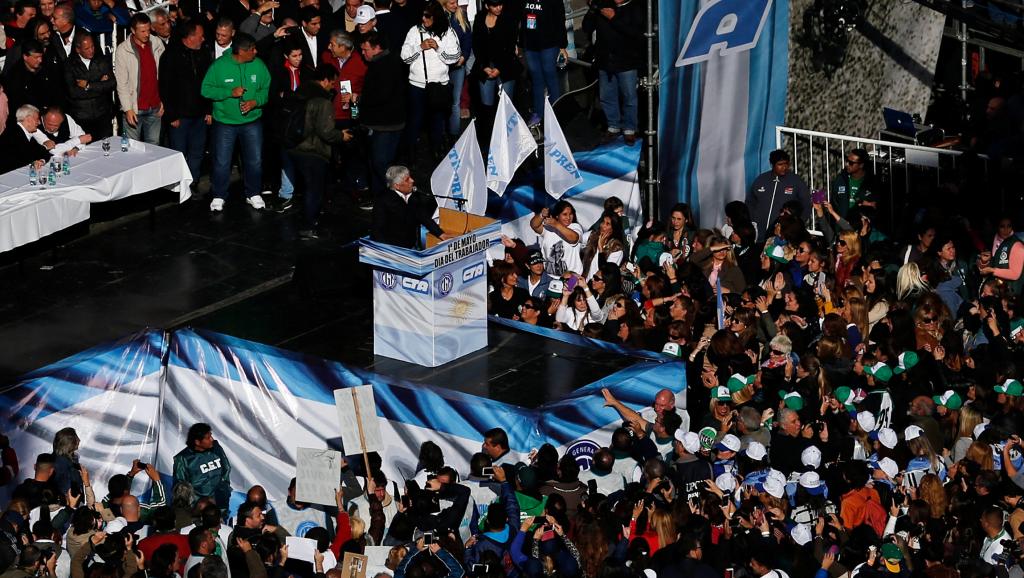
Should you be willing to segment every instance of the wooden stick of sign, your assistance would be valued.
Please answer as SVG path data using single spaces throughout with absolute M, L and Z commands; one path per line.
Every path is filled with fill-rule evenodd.
M 365 474 L 367 482 L 366 487 L 368 489 L 371 476 L 370 464 L 366 447 L 365 438 L 359 403 L 356 393 L 356 388 L 351 388 L 351 393 L 353 401 L 357 425 L 360 441 L 360 445 L 363 457 L 365 469 Z

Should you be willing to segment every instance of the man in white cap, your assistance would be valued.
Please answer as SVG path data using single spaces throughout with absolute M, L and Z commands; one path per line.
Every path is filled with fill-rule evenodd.
M 699 499 L 700 491 L 706 480 L 712 479 L 712 468 L 710 463 L 700 455 L 701 445 L 699 435 L 693 432 L 685 432 L 680 428 L 675 435 L 676 442 L 675 446 L 676 458 L 672 465 L 672 474 L 673 483 L 683 499 Z
M 375 30 L 376 24 L 376 12 L 372 6 L 364 4 L 358 7 L 354 20 L 356 28 L 353 34 L 358 45 L 361 38 L 371 31 Z
M 716 455 L 713 465 L 713 474 L 716 478 L 722 474 L 727 473 L 731 474 L 735 473 L 735 462 L 736 454 L 740 451 L 741 447 L 739 438 L 732 434 L 726 434 L 712 448 Z

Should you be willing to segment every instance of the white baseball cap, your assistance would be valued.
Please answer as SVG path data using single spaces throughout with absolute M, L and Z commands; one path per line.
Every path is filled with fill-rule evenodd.
M 885 447 L 889 449 L 894 449 L 899 441 L 896 432 L 890 428 L 883 428 L 877 431 L 877 435 L 879 442 Z
M 801 487 L 811 491 L 811 493 L 818 493 L 822 490 L 824 485 L 818 473 L 813 471 L 807 472 L 800 475 L 798 482 Z
M 767 474 L 766 479 L 770 478 L 774 479 L 784 486 L 788 480 L 786 475 L 782 472 L 776 469 L 771 468 Z
M 363 5 L 358 7 L 354 21 L 357 24 L 366 24 L 375 18 L 376 14 L 373 6 L 367 5 Z
M 715 478 L 715 483 L 718 488 L 724 492 L 728 493 L 733 492 L 736 488 L 736 481 L 735 477 L 728 473 L 724 473 Z
M 727 434 L 712 448 L 716 450 L 724 450 L 736 452 L 741 449 L 741 443 L 738 437 L 732 434 Z
M 766 493 L 776 498 L 782 498 L 785 494 L 785 484 L 780 482 L 776 477 L 767 477 L 763 483 L 763 488 Z
M 899 472 L 899 468 L 895 461 L 887 457 L 878 461 L 876 465 L 876 469 L 883 471 L 890 479 L 894 479 Z
M 808 544 L 813 538 L 811 527 L 807 524 L 796 524 L 791 531 L 791 537 L 798 545 L 802 546 Z
M 820 450 L 815 446 L 810 446 L 801 451 L 801 463 L 805 466 L 813 468 L 817 468 L 820 467 L 822 455 Z
M 751 441 L 745 450 L 745 455 L 750 459 L 758 461 L 764 460 L 767 455 L 767 451 L 764 445 L 759 442 Z
M 909 442 L 914 439 L 921 437 L 924 433 L 922 428 L 916 425 L 910 425 L 905 428 L 904 433 L 904 439 Z
M 698 434 L 694 432 L 684 432 L 678 428 L 674 436 L 683 446 L 686 452 L 692 454 L 696 454 L 700 449 L 700 438 Z
M 874 415 L 866 411 L 862 411 L 857 414 L 856 419 L 859 426 L 865 432 L 870 432 L 874 430 L 876 425 L 876 421 Z
M 978 439 L 987 429 L 989 424 L 988 420 L 986 420 L 976 426 L 973 431 L 973 435 L 974 439 Z

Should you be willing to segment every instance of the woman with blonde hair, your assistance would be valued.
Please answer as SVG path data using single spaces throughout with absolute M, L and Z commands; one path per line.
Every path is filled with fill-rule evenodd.
M 864 339 L 866 341 L 869 331 L 868 307 L 861 290 L 853 286 L 848 286 L 843 290 L 844 296 L 844 304 L 841 314 L 846 321 L 850 345 L 856 348 Z M 854 335 L 853 329 L 856 329 L 857 335 Z
M 702 267 L 712 291 L 716 292 L 719 285 L 726 291 L 739 294 L 743 291 L 746 285 L 743 274 L 737 264 L 736 258 L 731 245 L 725 238 L 718 234 L 710 238 L 708 252 L 703 254 L 704 261 Z
M 835 247 L 836 254 L 835 275 L 837 288 L 844 287 L 851 278 L 852 274 L 859 262 L 861 254 L 861 246 L 860 239 L 856 231 L 841 231 Z
M 78 494 L 83 493 L 83 482 L 80 468 L 78 464 L 78 451 L 80 443 L 80 439 L 75 429 L 71 427 L 66 427 L 56 432 L 53 441 L 52 452 L 55 458 L 53 479 L 60 496 L 65 496 L 69 489 L 75 488 Z
M 917 498 L 927 503 L 928 505 L 931 518 L 943 518 L 947 512 L 948 508 L 948 499 L 943 485 L 938 476 L 931 474 L 926 474 L 919 482 L 917 490 Z
M 454 64 L 450 65 L 448 74 L 453 100 L 452 110 L 447 122 L 447 129 L 450 137 L 457 138 L 461 133 L 461 97 L 466 74 L 466 64 L 472 53 L 472 25 L 468 19 L 464 8 L 460 6 L 458 0 L 438 0 L 448 17 L 450 29 L 455 33 L 458 38 L 461 56 Z
M 982 414 L 975 408 L 973 404 L 966 404 L 961 407 L 958 420 L 958 426 L 957 437 L 952 448 L 952 461 L 955 463 L 960 461 L 966 457 L 968 449 L 974 442 L 973 435 L 974 430 L 983 420 Z
M 930 291 L 931 289 L 927 282 L 922 278 L 920 270 L 916 263 L 911 262 L 901 266 L 897 274 L 896 293 L 897 300 L 902 301 L 913 301 L 919 296 Z
M 983 470 L 994 470 L 994 460 L 991 445 L 978 441 L 974 441 L 967 449 L 964 459 L 971 461 L 978 465 Z

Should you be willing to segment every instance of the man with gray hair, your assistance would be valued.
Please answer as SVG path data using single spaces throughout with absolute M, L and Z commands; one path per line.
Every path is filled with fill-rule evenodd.
M 41 121 L 39 110 L 34 105 L 24 104 L 17 109 L 15 115 L 16 124 L 8 127 L 0 136 L 0 150 L 5 151 L 0 157 L 0 173 L 24 167 L 32 162 L 40 169 L 51 156 L 49 150 L 56 145 L 51 141 L 37 142 L 35 137 Z
M 420 243 L 419 225 L 424 226 L 432 234 L 446 240 L 455 237 L 446 233 L 431 219 L 436 203 L 425 195 L 418 194 L 408 167 L 397 165 L 387 169 L 386 175 L 388 190 L 378 196 L 374 204 L 371 231 L 371 238 L 375 241 L 407 248 L 416 248 Z

